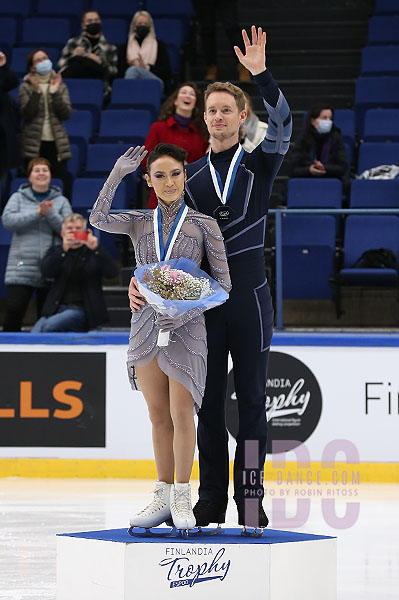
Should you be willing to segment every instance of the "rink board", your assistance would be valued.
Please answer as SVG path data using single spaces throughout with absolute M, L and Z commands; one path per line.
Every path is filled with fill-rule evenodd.
M 240 600 L 251 595 L 258 600 L 285 600 L 290 597 L 299 600 L 337 600 L 336 538 L 331 537 L 267 529 L 261 538 L 242 537 L 240 528 L 225 529 L 222 535 L 183 538 L 179 537 L 130 537 L 124 529 L 62 534 L 57 536 L 57 600 L 87 600 L 92 597 L 98 600 L 141 600 L 159 597 L 176 598 L 184 597 L 196 599 L 218 600 L 222 597 L 234 600 Z

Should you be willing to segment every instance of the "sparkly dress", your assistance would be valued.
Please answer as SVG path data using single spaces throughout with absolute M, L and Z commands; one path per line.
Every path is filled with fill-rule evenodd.
M 193 309 L 178 317 L 178 327 L 171 332 L 170 343 L 165 347 L 157 347 L 159 327 L 156 323 L 156 313 L 150 305 L 146 304 L 143 308 L 132 314 L 127 364 L 130 383 L 136 389 L 134 373 L 134 366 L 145 366 L 156 356 L 159 367 L 165 374 L 178 381 L 188 389 L 194 400 L 196 411 L 200 408 L 205 387 L 207 359 L 207 347 L 204 315 L 201 309 Z M 199 266 L 205 253 L 209 263 L 211 276 L 228 292 L 231 286 L 223 238 L 216 220 L 190 208 L 187 213 L 172 249 L 170 259 L 184 257 L 190 259 Z M 90 216 L 90 225 L 108 232 L 130 235 L 134 248 L 138 267 L 157 262 L 154 232 L 154 211 L 134 210 L 122 213 L 108 213 L 117 187 L 106 182 L 101 190 Z M 162 216 L 162 228 L 164 245 L 167 240 L 184 199 L 184 194 L 169 206 L 158 200 Z

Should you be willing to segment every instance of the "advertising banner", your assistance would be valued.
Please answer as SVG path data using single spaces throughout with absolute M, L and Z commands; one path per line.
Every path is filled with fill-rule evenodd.
M 0 357 L 0 371 L 2 375 L 2 389 L 0 407 L 0 446 L 21 447 L 105 447 L 105 397 L 106 353 L 78 352 L 1 352 Z
M 0 457 L 33 457 L 153 460 L 151 428 L 145 401 L 141 393 L 131 390 L 126 373 L 126 345 L 53 346 L 50 353 L 47 346 L 0 346 L 0 365 L 2 376 L 2 391 L 0 397 Z M 399 421 L 399 392 L 398 347 L 313 346 L 275 345 L 271 351 L 266 392 L 267 400 L 266 408 L 269 425 L 268 460 L 278 455 L 288 461 L 298 460 L 321 461 L 326 459 L 359 462 L 398 462 L 396 439 Z M 226 411 L 226 421 L 230 436 L 230 455 L 233 459 L 238 428 L 237 404 L 232 367 L 230 363 Z

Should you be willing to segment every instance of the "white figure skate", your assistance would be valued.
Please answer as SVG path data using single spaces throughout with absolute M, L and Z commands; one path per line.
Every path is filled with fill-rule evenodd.
M 189 530 L 195 527 L 196 521 L 192 508 L 191 499 L 191 488 L 189 483 L 177 483 L 172 485 L 170 491 L 170 509 L 174 526 L 184 535 L 188 535 Z
M 137 514 L 131 517 L 130 522 L 130 527 L 128 531 L 129 535 L 138 535 L 133 532 L 133 528 L 143 528 L 146 530 L 146 534 L 151 534 L 150 527 L 156 527 L 162 523 L 171 519 L 170 500 L 170 493 L 171 485 L 164 482 L 156 481 L 155 483 L 154 496 L 153 501 Z

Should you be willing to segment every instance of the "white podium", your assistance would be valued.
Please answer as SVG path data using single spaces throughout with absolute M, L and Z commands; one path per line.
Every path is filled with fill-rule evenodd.
M 221 535 L 189 537 L 130 537 L 125 529 L 63 534 L 57 535 L 57 600 L 152 600 L 156 598 L 182 598 L 214 600 L 242 600 L 244 596 L 264 600 L 336 600 L 336 538 L 292 532 L 266 529 L 261 538 L 243 537 L 240 529 L 225 529 Z

